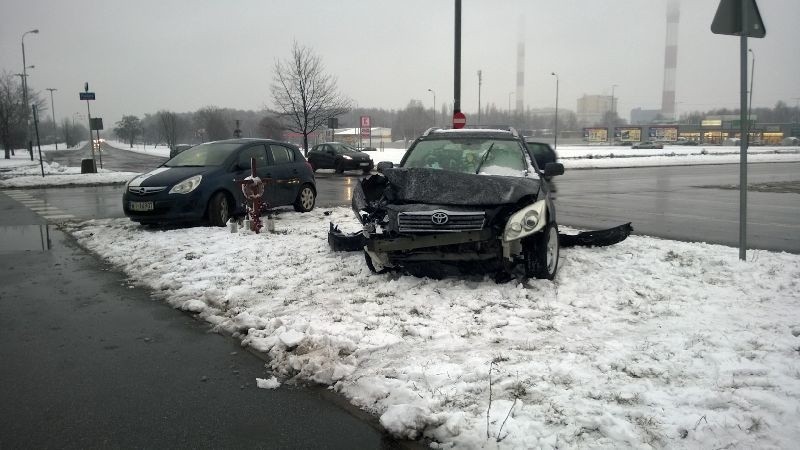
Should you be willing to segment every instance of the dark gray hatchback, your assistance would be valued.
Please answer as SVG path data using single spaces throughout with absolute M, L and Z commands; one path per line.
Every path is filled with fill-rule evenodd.
M 182 152 L 151 172 L 137 176 L 127 184 L 123 196 L 123 209 L 126 216 L 135 221 L 144 224 L 204 221 L 216 226 L 224 226 L 229 218 L 244 215 L 246 210 L 245 199 L 240 187 L 234 180 L 240 180 L 250 175 L 251 169 L 250 160 L 255 157 L 257 174 L 262 179 L 272 179 L 265 189 L 264 198 L 270 207 L 293 205 L 296 211 L 307 212 L 314 208 L 316 197 L 315 180 L 312 169 L 298 148 L 292 144 L 263 139 L 235 139 L 200 144 Z

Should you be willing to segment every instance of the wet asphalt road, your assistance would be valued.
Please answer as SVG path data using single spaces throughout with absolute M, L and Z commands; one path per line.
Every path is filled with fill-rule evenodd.
M 276 390 L 257 389 L 255 379 L 271 377 L 263 361 L 242 349 L 233 339 L 209 332 L 209 325 L 171 308 L 144 289 L 132 287 L 121 274 L 78 247 L 68 237 L 18 202 L 0 193 L 0 387 L 0 449 L 41 448 L 398 448 L 361 415 L 337 405 L 326 390 L 283 386 Z

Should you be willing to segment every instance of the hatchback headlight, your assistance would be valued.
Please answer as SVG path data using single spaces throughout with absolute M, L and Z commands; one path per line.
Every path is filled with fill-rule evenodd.
M 343 158 L 347 160 L 352 160 L 352 157 L 348 155 L 343 155 Z
M 174 186 L 169 192 L 169 194 L 187 194 L 191 192 L 197 188 L 201 182 L 202 178 L 202 175 L 196 175 L 182 181 Z

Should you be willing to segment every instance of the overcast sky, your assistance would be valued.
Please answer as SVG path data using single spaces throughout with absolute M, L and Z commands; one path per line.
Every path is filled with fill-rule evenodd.
M 26 60 L 36 68 L 30 71 L 30 86 L 47 94 L 46 88 L 55 88 L 56 119 L 87 111 L 78 96 L 86 80 L 97 95 L 91 113 L 113 123 L 124 114 L 140 115 L 162 109 L 184 112 L 208 105 L 256 110 L 272 105 L 269 89 L 275 58 L 287 58 L 293 39 L 319 53 L 328 71 L 338 77 L 340 90 L 358 106 L 399 109 L 415 98 L 432 106 L 434 89 L 438 105 L 453 102 L 453 54 L 454 0 L 219 1 L 203 0 L 0 0 L 0 70 L 22 72 L 21 37 L 24 32 L 38 27 L 40 34 L 25 36 Z M 463 0 L 462 31 L 462 111 L 477 112 L 477 69 L 483 70 L 482 104 L 494 103 L 501 109 L 507 108 L 510 93 L 516 90 L 516 46 L 523 17 L 526 54 L 525 105 L 534 108 L 555 106 L 555 71 L 560 75 L 560 107 L 575 110 L 577 98 L 585 94 L 610 95 L 614 84 L 620 115 L 627 119 L 631 108 L 659 109 L 661 105 L 667 0 Z M 677 112 L 739 106 L 739 38 L 711 34 L 710 25 L 720 0 L 682 0 L 680 12 L 677 88 Z M 780 99 L 794 105 L 800 94 L 800 0 L 757 0 L 768 33 L 765 39 L 749 39 L 756 58 L 753 105 L 772 106 Z

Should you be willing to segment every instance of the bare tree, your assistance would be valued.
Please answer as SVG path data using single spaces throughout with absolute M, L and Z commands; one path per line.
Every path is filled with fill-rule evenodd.
M 128 142 L 132 149 L 137 136 L 142 132 L 142 127 L 140 119 L 136 116 L 130 115 L 123 115 L 122 119 L 116 123 L 116 127 L 113 130 L 116 136 Z
M 166 141 L 167 144 L 170 149 L 174 149 L 177 144 L 178 137 L 181 132 L 181 122 L 177 114 L 170 111 L 162 110 L 157 113 L 159 124 L 160 132 Z
M 229 122 L 226 118 L 223 110 L 215 106 L 207 106 L 197 110 L 194 114 L 194 120 L 198 130 L 202 136 L 201 140 L 214 141 L 232 138 L 232 128 L 229 128 Z
M 282 123 L 274 117 L 270 116 L 265 116 L 259 121 L 257 131 L 259 137 L 278 140 L 282 140 L 285 129 Z
M 13 74 L 3 71 L 0 75 L 0 141 L 4 148 L 4 155 L 5 159 L 9 159 L 15 145 L 19 145 L 24 140 L 25 126 L 25 109 L 23 104 L 22 87 L 21 83 L 16 80 Z
M 351 106 L 350 100 L 338 94 L 337 79 L 333 76 L 325 73 L 321 59 L 310 48 L 299 45 L 295 40 L 293 44 L 291 57 L 285 61 L 277 60 L 274 69 L 274 82 L 271 87 L 273 99 L 278 113 L 284 120 L 289 130 L 303 135 L 304 153 L 308 153 L 308 135 L 327 124 L 327 120 L 348 112 Z

